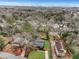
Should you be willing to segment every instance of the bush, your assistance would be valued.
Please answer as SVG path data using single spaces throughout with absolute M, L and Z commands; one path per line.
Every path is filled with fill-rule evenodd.
M 4 32 L 3 33 L 1 30 L 0 35 L 7 36 L 8 34 Z
M 77 54 L 74 54 L 72 59 L 79 59 L 79 53 L 75 53 Z
M 4 41 L 0 38 L 0 50 L 4 50 L 2 49 L 6 46 L 5 45 Z
M 64 38 L 66 38 L 68 35 L 69 37 L 69 32 L 65 32 L 60 35 Z

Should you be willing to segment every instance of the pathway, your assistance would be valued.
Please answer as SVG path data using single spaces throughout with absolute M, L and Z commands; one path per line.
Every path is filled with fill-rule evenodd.
M 56 56 L 54 49 L 55 42 L 52 40 L 50 40 L 52 52 L 52 59 L 57 59 Z
M 45 59 L 49 59 L 48 52 L 49 51 L 45 51 Z

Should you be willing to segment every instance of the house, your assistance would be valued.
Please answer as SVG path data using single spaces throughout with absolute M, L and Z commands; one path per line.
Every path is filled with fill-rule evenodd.
M 66 54 L 66 50 L 64 48 L 63 42 L 60 40 L 56 40 L 55 43 L 55 51 L 56 55 L 60 57 L 64 57 Z
M 0 58 L 5 59 L 27 59 L 27 58 L 19 56 L 15 56 L 15 55 L 4 52 L 0 52 Z
M 43 50 L 44 46 L 44 40 L 43 40 L 39 38 L 37 38 L 34 43 L 34 46 L 39 49 Z

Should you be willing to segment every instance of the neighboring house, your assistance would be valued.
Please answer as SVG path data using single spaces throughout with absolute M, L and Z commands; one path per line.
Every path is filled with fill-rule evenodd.
M 37 48 L 43 50 L 44 46 L 44 40 L 43 40 L 39 38 L 38 37 L 36 41 L 35 39 L 34 46 Z
M 0 57 L 4 59 L 27 59 L 27 58 L 19 56 L 15 56 L 15 55 L 4 52 L 0 52 Z
M 66 50 L 64 48 L 63 42 L 60 40 L 56 41 L 55 42 L 55 52 L 57 56 L 64 57 L 66 54 Z

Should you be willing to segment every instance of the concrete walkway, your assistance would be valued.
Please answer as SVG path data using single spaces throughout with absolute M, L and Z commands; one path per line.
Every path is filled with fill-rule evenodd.
M 45 59 L 49 59 L 48 52 L 49 51 L 45 51 Z
M 55 43 L 53 40 L 50 40 L 52 52 L 52 59 L 57 59 L 56 56 L 54 49 Z

